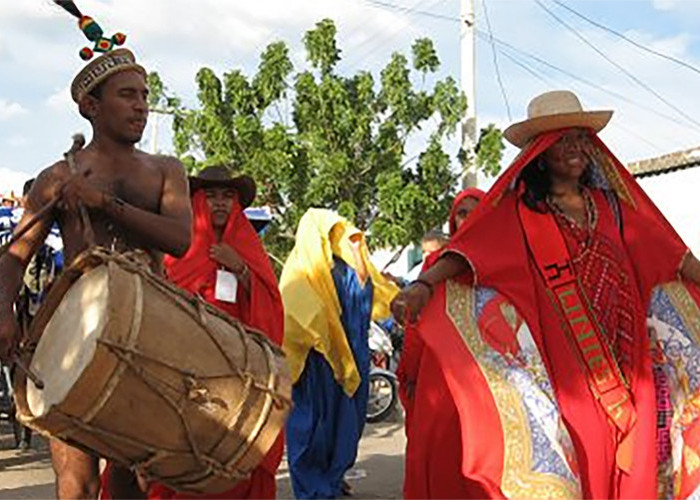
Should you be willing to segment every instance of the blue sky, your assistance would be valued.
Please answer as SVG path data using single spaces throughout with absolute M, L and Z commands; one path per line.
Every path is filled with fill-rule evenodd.
M 336 21 L 344 57 L 339 70 L 347 73 L 365 69 L 377 74 L 395 50 L 408 53 L 413 40 L 426 35 L 434 40 L 443 63 L 438 76 L 460 77 L 459 0 L 381 0 L 419 13 L 379 5 L 370 0 L 258 0 L 254 2 L 214 0 L 76 0 L 84 12 L 96 18 L 108 32 L 126 31 L 129 43 L 148 70 L 158 70 L 168 86 L 188 102 L 194 103 L 194 73 L 204 64 L 220 72 L 237 67 L 253 73 L 260 51 L 271 41 L 283 39 L 290 44 L 296 68 L 304 67 L 301 35 L 317 21 L 328 16 Z M 512 119 L 508 115 L 495 75 L 491 45 L 481 37 L 477 42 L 477 113 L 480 127 L 492 121 L 502 127 L 524 117 L 528 100 L 546 90 L 569 88 L 577 92 L 587 109 L 615 109 L 613 120 L 602 136 L 623 161 L 646 158 L 700 145 L 700 123 L 699 74 L 643 52 L 574 16 L 550 0 L 539 1 L 577 30 L 586 39 L 667 101 L 675 110 L 631 80 L 549 16 L 534 0 L 475 0 L 478 30 L 488 32 L 484 12 L 484 1 L 495 37 L 521 50 L 496 53 Z M 89 130 L 69 98 L 68 85 L 82 64 L 76 53 L 85 43 L 72 18 L 47 0 L 0 1 L 0 191 L 21 186 L 21 181 L 58 159 L 69 144 L 72 132 Z M 700 67 L 700 42 L 696 28 L 700 23 L 700 0 L 560 0 L 577 11 L 649 47 Z M 168 122 L 158 125 L 158 150 L 169 152 Z M 142 148 L 152 150 L 152 123 L 145 135 Z M 531 54 L 551 64 L 547 66 L 528 58 Z M 458 142 L 448 143 L 449 153 L 455 154 Z M 419 148 L 420 136 L 411 147 Z

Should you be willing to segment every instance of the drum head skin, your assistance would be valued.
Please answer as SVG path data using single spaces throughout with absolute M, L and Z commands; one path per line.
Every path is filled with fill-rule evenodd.
M 62 402 L 94 356 L 98 339 L 104 330 L 107 319 L 107 309 L 109 294 L 109 278 L 107 266 L 101 266 L 87 272 L 66 293 L 45 329 L 31 362 L 31 368 L 45 384 L 44 390 L 40 390 L 29 380 L 27 380 L 27 401 L 32 414 L 37 417 L 45 416 L 52 406 Z

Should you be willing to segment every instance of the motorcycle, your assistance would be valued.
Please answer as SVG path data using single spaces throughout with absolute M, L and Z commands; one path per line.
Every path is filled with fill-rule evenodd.
M 397 352 L 390 336 L 384 329 L 374 322 L 371 322 L 368 339 L 371 356 L 369 379 L 369 396 L 367 410 L 366 421 L 370 423 L 380 422 L 386 419 L 395 409 L 398 403 L 398 381 L 394 371 L 398 363 Z
M 0 362 L 0 420 L 6 420 L 12 428 L 15 448 L 19 448 L 22 441 L 22 427 L 16 418 L 16 411 L 9 368 Z

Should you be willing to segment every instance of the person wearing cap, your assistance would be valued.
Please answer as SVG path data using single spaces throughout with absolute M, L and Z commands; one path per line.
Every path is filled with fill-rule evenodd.
M 300 219 L 293 249 L 285 263 L 280 281 L 280 287 L 285 309 L 285 335 L 283 347 L 291 371 L 293 407 L 286 426 L 288 463 L 295 498 L 335 498 L 352 492 L 344 478 L 345 474 L 354 464 L 365 422 L 369 395 L 369 381 L 370 355 L 368 343 L 370 320 L 380 320 L 389 317 L 389 303 L 399 289 L 377 270 L 370 261 L 364 234 L 349 221 L 331 210 L 310 208 Z
M 24 215 L 18 227 L 22 228 L 44 207 L 60 199 L 40 222 L 9 247 L 9 251 L 0 258 L 0 358 L 7 362 L 12 360 L 20 335 L 19 328 L 12 312 L 12 306 L 21 287 L 25 268 L 46 237 L 55 221 L 59 223 L 64 244 L 65 261 L 68 265 L 92 243 L 119 251 L 143 250 L 151 256 L 154 271 L 160 270 L 163 254 L 184 255 L 190 246 L 191 211 L 186 172 L 176 158 L 150 155 L 135 148 L 141 139 L 148 115 L 146 72 L 136 61 L 133 53 L 126 48 L 112 49 L 125 41 L 123 34 L 106 39 L 94 21 L 81 13 L 72 1 L 54 0 L 78 19 L 81 28 L 102 54 L 90 62 L 78 73 L 71 86 L 71 95 L 81 115 L 90 122 L 93 133 L 91 143 L 75 154 L 75 166 L 61 160 L 41 172 L 28 195 Z M 51 448 L 58 498 L 95 498 L 99 492 L 98 458 L 52 439 Z M 127 497 L 137 490 L 135 478 L 129 471 L 120 469 L 111 485 L 113 498 Z M 86 236 L 78 209 L 81 205 L 87 212 L 95 237 Z
M 195 177 L 189 177 L 194 218 L 193 227 L 193 242 L 188 252 L 182 258 L 166 257 L 165 268 L 168 279 L 187 291 L 197 295 L 246 324 L 262 332 L 277 345 L 282 345 L 284 313 L 277 280 L 265 249 L 255 230 L 243 212 L 253 201 L 257 187 L 252 178 L 244 175 L 231 178 L 230 169 L 223 166 L 212 166 L 204 169 Z M 232 490 L 205 497 L 226 499 L 245 498 L 276 498 L 276 473 L 283 455 L 284 437 L 281 433 L 276 442 L 258 467 L 254 469 L 249 479 L 239 482 Z M 187 498 L 157 482 L 149 486 L 148 495 L 149 499 Z M 234 284 L 226 290 L 223 283 Z
M 417 322 L 418 334 L 439 363 L 459 415 L 461 438 L 461 471 L 467 486 L 464 497 L 526 497 L 645 498 L 695 495 L 699 491 L 700 421 L 693 405 L 700 395 L 699 379 L 700 264 L 630 174 L 597 135 L 611 119 L 612 111 L 585 111 L 574 93 L 554 90 L 534 98 L 528 108 L 528 119 L 510 126 L 503 135 L 522 151 L 441 253 L 441 257 L 391 304 L 396 317 Z

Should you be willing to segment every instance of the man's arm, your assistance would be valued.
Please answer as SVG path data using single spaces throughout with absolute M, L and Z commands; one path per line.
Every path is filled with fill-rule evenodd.
M 47 214 L 44 218 L 10 246 L 8 251 L 0 258 L 0 358 L 5 361 L 9 361 L 20 335 L 19 327 L 14 312 L 14 304 L 21 289 L 25 270 L 31 258 L 39 249 L 50 230 L 54 219 L 52 214 Z M 28 195 L 26 208 L 22 218 L 15 231 L 21 230 L 50 199 L 55 193 L 55 184 L 49 169 L 43 172 L 38 178 Z
M 681 276 L 686 279 L 695 283 L 695 284 L 700 286 L 700 262 L 692 253 L 688 252 L 682 263 L 680 270 Z
M 124 226 L 157 249 L 177 257 L 182 257 L 190 247 L 192 226 L 192 211 L 187 177 L 184 168 L 180 162 L 173 158 L 166 158 L 164 166 L 164 182 L 160 205 L 160 214 L 153 213 L 130 205 L 112 196 L 105 199 L 104 210 Z
M 448 251 L 441 256 L 434 265 L 420 274 L 418 279 L 403 289 L 394 299 L 391 304 L 392 315 L 402 324 L 406 318 L 414 322 L 432 296 L 434 286 L 447 280 L 465 273 L 470 272 L 471 268 L 468 262 L 462 255 Z
M 160 203 L 160 213 L 154 213 L 129 204 L 114 196 L 101 191 L 89 183 L 89 179 L 82 175 L 73 176 L 64 188 L 63 193 L 69 206 L 76 206 L 79 199 L 86 207 L 99 209 L 103 211 L 140 239 L 147 243 L 149 247 L 177 257 L 183 256 L 189 248 L 191 241 L 192 214 L 188 183 L 184 168 L 180 162 L 172 157 L 163 160 L 164 180 Z

